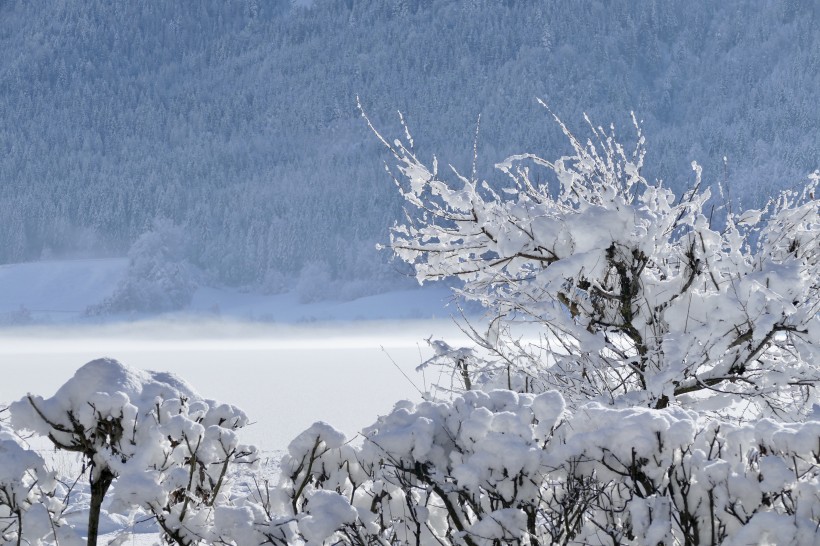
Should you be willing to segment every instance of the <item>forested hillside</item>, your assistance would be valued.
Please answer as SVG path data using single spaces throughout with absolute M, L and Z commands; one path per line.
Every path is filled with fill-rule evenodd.
M 484 171 L 510 153 L 529 150 L 553 157 L 567 149 L 562 133 L 535 100 L 539 97 L 574 128 L 582 129 L 584 111 L 596 124 L 616 123 L 623 141 L 630 138 L 629 112 L 635 110 L 649 141 L 646 173 L 680 190 L 692 181 L 690 161 L 701 162 L 707 183 L 725 182 L 731 196 L 751 205 L 764 201 L 774 188 L 792 185 L 820 166 L 818 91 L 820 84 L 820 6 L 815 0 L 698 2 L 633 1 L 594 2 L 455 0 L 374 0 L 143 2 L 98 0 L 0 1 L 0 263 L 29 260 L 49 256 L 123 255 L 140 235 L 158 225 L 177 225 L 187 234 L 181 256 L 225 284 L 276 287 L 303 271 L 322 279 L 356 279 L 371 290 L 400 276 L 374 248 L 401 213 L 400 199 L 383 169 L 384 151 L 359 117 L 355 96 L 385 135 L 400 135 L 395 110 L 404 112 L 421 156 L 435 155 L 469 172 L 477 116 L 481 115 L 478 164 Z

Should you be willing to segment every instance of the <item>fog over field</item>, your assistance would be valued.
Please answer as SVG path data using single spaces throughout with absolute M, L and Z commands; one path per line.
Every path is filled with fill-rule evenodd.
M 433 353 L 424 340 L 436 332 L 457 340 L 460 333 L 449 320 L 369 322 L 293 325 L 264 325 L 227 321 L 166 322 L 161 321 L 105 326 L 31 327 L 0 331 L 0 367 L 13 371 L 0 386 L 0 401 L 11 402 L 29 393 L 50 396 L 84 363 L 102 357 L 111 357 L 138 368 L 176 373 L 193 385 L 202 395 L 239 406 L 246 411 L 254 423 L 242 432 L 243 439 L 265 450 L 283 450 L 296 435 L 317 420 L 325 420 L 352 437 L 377 415 L 387 413 L 398 399 L 421 399 L 418 389 L 429 389 L 438 376 L 426 377 L 414 370 Z

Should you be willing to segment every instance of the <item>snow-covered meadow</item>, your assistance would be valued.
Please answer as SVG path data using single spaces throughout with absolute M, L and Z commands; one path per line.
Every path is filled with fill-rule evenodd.
M 414 370 L 433 353 L 425 340 L 434 333 L 447 332 L 452 340 L 462 334 L 448 319 L 286 324 L 265 324 L 226 320 L 193 320 L 185 321 L 154 320 L 132 323 L 19 327 L 0 330 L 0 367 L 12 371 L 0 385 L 0 401 L 11 402 L 30 392 L 50 397 L 84 363 L 102 357 L 114 358 L 135 368 L 172 372 L 186 379 L 204 396 L 237 405 L 247 412 L 253 423 L 242 431 L 242 438 L 266 451 L 285 449 L 290 440 L 315 421 L 324 420 L 351 436 L 402 398 L 417 400 L 433 379 Z
M 446 287 L 433 286 L 418 290 L 395 291 L 348 301 L 301 302 L 297 293 L 267 294 L 204 286 L 197 289 L 186 313 L 156 317 L 127 314 L 100 318 L 86 315 L 85 311 L 111 294 L 127 272 L 127 258 L 69 260 L 0 265 L 0 320 L 7 325 L 0 329 L 0 367 L 12 371 L 0 387 L 0 403 L 14 401 L 29 392 L 46 396 L 54 393 L 84 363 L 106 356 L 137 368 L 171 372 L 185 378 L 203 395 L 237 405 L 247 412 L 254 423 L 242 432 L 246 440 L 265 450 L 283 450 L 290 440 L 316 420 L 325 420 L 351 436 L 402 398 L 417 399 L 434 378 L 415 373 L 415 368 L 433 354 L 425 339 L 444 334 L 450 339 L 464 337 L 449 317 L 459 314 Z

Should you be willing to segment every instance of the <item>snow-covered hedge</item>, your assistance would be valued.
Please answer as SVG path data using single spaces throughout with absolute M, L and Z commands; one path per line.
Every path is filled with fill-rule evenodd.
M 683 408 L 613 408 L 593 401 L 570 411 L 559 392 L 519 393 L 509 390 L 467 391 L 446 401 L 403 402 L 362 432 L 363 441 L 353 444 L 329 425 L 318 422 L 294 439 L 281 463 L 281 482 L 271 485 L 258 475 L 254 490 L 240 490 L 231 486 L 239 463 L 254 471 L 255 448 L 241 445 L 235 432 L 248 421 L 239 409 L 200 398 L 185 382 L 168 374 L 141 372 L 109 359 L 89 362 L 50 399 L 29 396 L 11 406 L 13 427 L 48 435 L 57 447 L 82 452 L 89 465 L 93 509 L 114 485 L 107 510 L 128 513 L 134 508 L 155 519 L 167 540 L 178 545 L 215 544 L 246 546 L 257 544 L 434 544 L 476 546 L 502 544 L 813 544 L 820 540 L 820 421 L 815 416 L 801 423 L 783 423 L 767 419 L 745 425 L 722 422 Z M 19 536 L 34 544 L 75 544 L 77 535 L 63 522 L 53 474 L 46 472 L 41 457 L 21 446 L 9 429 L 0 432 L 0 512 L 4 544 L 16 544 Z M 94 501 L 95 486 L 102 495 Z
M 49 400 L 30 395 L 11 406 L 12 426 L 48 436 L 58 448 L 80 452 L 88 463 L 91 498 L 87 544 L 95 545 L 101 503 L 116 481 L 113 507 L 139 509 L 156 519 L 167 541 L 180 545 L 408 545 L 471 546 L 573 544 L 819 544 L 820 536 L 820 410 L 816 388 L 820 378 L 820 203 L 816 198 L 820 175 L 814 174 L 804 189 L 776 195 L 764 210 L 734 211 L 726 204 L 724 225 L 712 221 L 710 192 L 702 187 L 699 167 L 693 188 L 680 197 L 639 175 L 644 156 L 642 136 L 630 155 L 604 129 L 591 127 L 594 140 L 583 144 L 564 127 L 576 155 L 550 162 L 526 153 L 498 165 L 512 180 L 505 189 L 456 174 L 450 183 L 416 157 L 411 137 L 388 144 L 407 183 L 399 184 L 410 209 L 407 225 L 395 226 L 391 243 L 398 256 L 415 266 L 418 280 L 459 276 L 462 294 L 485 305 L 491 314 L 487 331 L 466 325 L 476 346 L 456 349 L 436 340 L 432 364 L 452 366 L 451 399 L 401 403 L 362 432 L 363 440 L 355 445 L 327 424 L 317 423 L 293 440 L 281 464 L 282 483 L 270 486 L 261 475 L 249 492 L 230 487 L 236 464 L 254 464 L 256 449 L 241 445 L 236 433 L 248 420 L 239 409 L 201 398 L 183 381 L 167 374 L 139 372 L 107 358 L 87 364 Z M 0 507 L 8 517 L 3 540 L 20 540 L 28 521 L 60 523 L 58 511 L 35 509 L 33 495 L 50 495 L 40 460 L 13 443 L 0 443 L 0 456 L 11 460 L 0 480 Z M 36 544 L 47 528 L 39 522 L 26 540 Z M 522 321 L 538 332 L 528 340 L 516 329 Z
M 816 544 L 820 539 L 820 421 L 784 425 L 767 419 L 746 427 L 702 419 L 695 413 L 679 409 L 613 409 L 593 402 L 567 414 L 562 396 L 553 391 L 536 395 L 497 390 L 489 392 L 469 391 L 448 402 L 401 403 L 365 431 L 362 446 L 352 448 L 338 432 L 319 422 L 294 441 L 282 463 L 283 483 L 271 494 L 278 512 L 279 531 L 283 515 L 293 517 L 292 534 L 273 543 L 344 544 L 454 544 L 465 545 L 524 544 Z

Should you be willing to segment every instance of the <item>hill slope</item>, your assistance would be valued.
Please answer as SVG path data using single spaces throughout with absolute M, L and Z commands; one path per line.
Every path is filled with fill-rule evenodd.
M 365 280 L 365 292 L 386 288 L 399 277 L 373 248 L 400 213 L 400 202 L 382 169 L 383 151 L 358 117 L 356 95 L 385 134 L 398 134 L 395 110 L 405 111 L 422 155 L 436 154 L 466 172 L 470 167 L 475 122 L 480 113 L 479 162 L 484 171 L 511 152 L 534 151 L 553 158 L 567 149 L 562 134 L 534 100 L 542 96 L 573 128 L 582 130 L 582 111 L 600 124 L 616 123 L 627 138 L 630 109 L 643 119 L 649 143 L 648 171 L 680 189 L 691 181 L 690 160 L 702 162 L 709 182 L 727 181 L 731 195 L 761 203 L 775 186 L 791 185 L 818 166 L 820 111 L 816 106 L 820 77 L 820 6 L 811 0 L 664 3 L 655 1 L 586 2 L 581 5 L 539 1 L 437 0 L 317 0 L 313 2 L 147 2 L 79 0 L 25 2 L 4 0 L 0 7 L 0 147 L 0 263 L 54 256 L 122 254 L 158 218 L 167 218 L 188 232 L 186 258 L 226 284 L 278 287 L 308 267 L 332 278 Z

